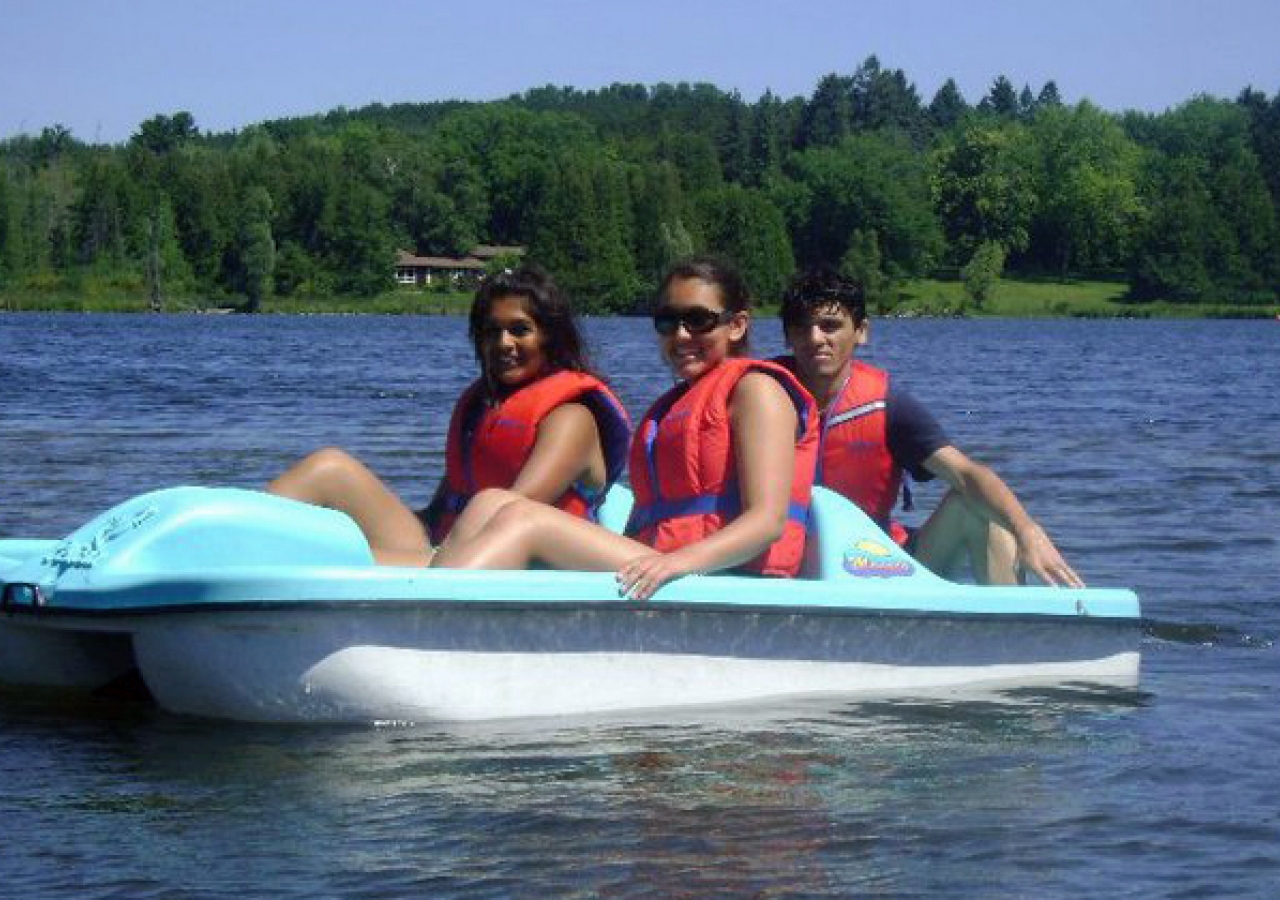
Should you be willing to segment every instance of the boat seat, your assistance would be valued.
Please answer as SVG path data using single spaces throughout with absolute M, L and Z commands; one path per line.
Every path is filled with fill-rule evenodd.
M 859 556 L 870 556 L 883 564 L 898 565 L 911 559 L 896 544 L 867 514 L 845 497 L 825 487 L 815 487 L 812 492 L 807 529 L 805 554 L 799 577 L 815 579 L 837 579 L 848 577 L 847 558 L 853 550 Z
M 262 492 L 230 488 L 176 487 L 145 493 L 107 510 L 37 556 L 30 557 L 21 567 L 24 572 L 34 567 L 22 580 L 37 583 L 47 580 L 48 571 L 164 573 L 216 570 L 230 567 L 295 565 L 366 566 L 374 563 L 368 544 L 355 521 L 343 513 Z
M 852 506 L 845 498 L 825 488 L 815 487 L 812 493 L 806 529 L 807 533 L 804 558 L 799 575 L 800 578 L 819 579 L 830 576 L 834 564 L 835 572 L 840 572 L 839 546 L 835 536 L 837 524 L 846 511 L 841 507 Z
M 598 513 L 599 521 L 603 526 L 619 534 L 624 532 L 634 501 L 632 492 L 628 486 L 621 484 L 614 484 L 610 489 Z

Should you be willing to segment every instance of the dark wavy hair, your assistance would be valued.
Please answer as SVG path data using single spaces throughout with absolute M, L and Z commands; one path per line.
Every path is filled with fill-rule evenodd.
M 852 318 L 855 325 L 859 325 L 867 319 L 865 292 L 860 282 L 842 275 L 831 266 L 818 266 L 804 271 L 794 277 L 783 296 L 780 313 L 784 328 L 803 327 L 815 311 L 834 305 L 843 308 Z
M 504 297 L 517 296 L 524 300 L 525 310 L 538 326 L 543 336 L 543 352 L 552 371 L 568 370 L 591 372 L 589 358 L 570 303 L 549 274 L 537 266 L 526 265 L 516 270 L 506 270 L 486 277 L 477 290 L 469 313 L 469 333 L 485 384 L 494 394 L 496 382 L 491 373 L 482 346 L 491 311 L 495 302 Z
M 743 277 L 733 266 L 721 259 L 710 256 L 695 256 L 676 263 L 664 276 L 654 301 L 654 309 L 659 308 L 666 304 L 668 291 L 674 280 L 698 279 L 716 288 L 725 310 L 732 313 L 749 312 L 752 305 L 751 293 Z M 747 334 L 733 346 L 732 353 L 738 357 L 750 352 L 749 329 Z

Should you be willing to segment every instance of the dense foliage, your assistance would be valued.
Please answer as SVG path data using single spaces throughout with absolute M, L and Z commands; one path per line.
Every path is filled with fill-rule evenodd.
M 925 104 L 902 71 L 884 69 L 872 56 L 850 76 L 827 75 L 808 99 L 765 95 L 752 104 L 707 84 L 616 85 L 592 92 L 546 86 L 500 102 L 382 105 L 265 123 L 230 134 L 203 134 L 187 112 L 155 116 L 122 145 L 85 145 L 60 125 L 0 142 L 0 292 L 127 290 L 150 296 L 153 306 L 196 295 L 262 310 L 277 298 L 306 295 L 370 296 L 391 290 L 395 251 L 458 255 L 478 243 L 521 246 L 559 276 L 584 308 L 599 312 L 629 310 L 652 289 L 664 266 L 693 250 L 717 253 L 737 261 L 761 297 L 773 300 L 797 265 L 825 262 L 857 274 L 885 305 L 901 280 L 945 272 L 984 286 L 1001 273 L 1127 279 L 1131 302 L 1275 304 L 1280 286 L 1280 98 L 1246 89 L 1235 102 L 1199 96 L 1163 114 L 1107 113 L 1087 102 L 1065 106 L 1052 82 L 1035 94 L 1002 78 L 972 107 L 950 80 Z

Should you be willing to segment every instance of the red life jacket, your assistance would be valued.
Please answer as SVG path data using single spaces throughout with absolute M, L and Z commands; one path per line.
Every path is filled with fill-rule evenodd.
M 742 510 L 728 409 L 732 391 L 747 372 L 764 370 L 779 380 L 795 405 L 799 420 L 788 519 L 782 536 L 756 558 L 737 568 L 741 571 L 788 577 L 797 575 L 803 556 L 806 524 L 818 441 L 816 405 L 792 373 L 771 362 L 736 358 L 726 360 L 693 383 L 677 386 L 657 400 L 645 415 L 632 441 L 629 469 L 635 503 L 626 533 L 664 553 L 691 544 L 721 529 Z
M 487 405 L 481 382 L 474 382 L 459 399 L 452 413 L 446 447 L 446 468 L 439 510 L 432 527 L 432 541 L 438 543 L 444 539 L 458 514 L 475 494 L 486 488 L 511 488 L 536 444 L 538 426 L 556 407 L 569 402 L 583 403 L 593 414 L 599 430 L 606 471 L 606 485 L 595 492 L 575 483 L 555 502 L 557 508 L 593 520 L 607 490 L 623 472 L 630 435 L 630 420 L 621 402 L 603 382 L 590 374 L 563 369 L 519 388 L 495 406 Z
M 891 456 L 887 441 L 887 417 L 888 373 L 855 359 L 849 376 L 823 414 L 816 483 L 826 486 L 850 499 L 901 543 L 907 533 L 899 525 L 894 532 L 891 515 L 901 491 L 903 472 Z

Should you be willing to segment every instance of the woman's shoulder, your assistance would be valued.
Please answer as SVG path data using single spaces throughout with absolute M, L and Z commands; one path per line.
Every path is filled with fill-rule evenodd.
M 799 422 L 801 431 L 809 430 L 817 420 L 817 406 L 811 396 L 791 373 L 774 364 L 749 368 L 737 382 L 729 399 L 730 415 L 735 418 L 745 415 L 756 417 L 765 416 L 780 426 L 783 422 Z
M 776 373 L 761 369 L 753 368 L 744 372 L 733 388 L 735 393 L 745 391 L 765 395 L 783 397 L 787 397 L 787 391 Z
M 754 368 L 746 371 L 734 385 L 729 400 L 730 409 L 736 412 L 746 409 L 775 410 L 794 410 L 795 404 L 792 394 L 773 372 Z

